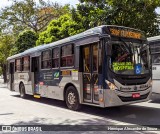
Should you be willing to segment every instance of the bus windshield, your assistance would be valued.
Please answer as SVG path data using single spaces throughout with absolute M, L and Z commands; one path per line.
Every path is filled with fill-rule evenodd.
M 131 42 L 119 41 L 115 41 L 111 43 L 112 45 L 110 64 L 110 68 L 113 69 L 111 70 L 118 74 L 130 75 L 134 75 L 143 74 L 149 73 L 149 48 L 147 44 L 137 43 Z

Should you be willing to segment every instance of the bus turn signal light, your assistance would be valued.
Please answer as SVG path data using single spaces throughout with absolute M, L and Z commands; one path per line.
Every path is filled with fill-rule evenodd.
M 99 102 L 103 102 L 103 98 L 101 98 L 100 97 Z

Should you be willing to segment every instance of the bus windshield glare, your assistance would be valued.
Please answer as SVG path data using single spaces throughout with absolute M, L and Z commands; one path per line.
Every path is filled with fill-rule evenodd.
M 148 56 L 149 50 L 146 44 L 130 42 L 120 41 L 115 41 L 111 43 L 112 45 L 110 64 L 110 69 L 111 67 L 112 71 L 118 74 L 130 75 L 134 75 L 143 74 L 149 73 L 149 58 Z

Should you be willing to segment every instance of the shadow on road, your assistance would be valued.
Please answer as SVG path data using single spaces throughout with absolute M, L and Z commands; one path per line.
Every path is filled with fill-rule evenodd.
M 10 115 L 14 113 L 2 113 L 4 114 L 0 114 L 0 116 L 3 115 Z
M 54 106 L 64 108 L 66 108 L 65 102 L 63 101 L 56 100 L 47 98 L 43 98 L 37 99 L 30 95 L 28 95 L 26 99 L 25 97 L 26 100 L 31 101 L 35 101 L 36 102 L 45 104 Z M 20 98 L 20 95 L 10 95 L 14 97 Z
M 83 120 L 83 125 L 92 124 L 98 124 L 98 123 L 106 125 L 113 125 L 114 123 L 107 120 L 114 120 L 126 123 L 128 123 L 142 125 L 146 126 L 153 125 L 160 125 L 160 118 L 159 113 L 160 115 L 160 109 L 158 108 L 144 106 L 134 105 L 130 105 L 118 107 L 102 108 L 101 108 L 90 106 L 83 105 L 82 109 L 78 112 L 81 113 L 83 113 L 91 115 L 95 115 L 99 117 L 103 117 L 103 119 L 102 120 L 95 117 L 94 119 L 88 120 Z M 56 107 L 63 108 L 67 110 L 65 103 L 62 101 L 55 100 L 46 98 L 36 99 L 31 96 L 29 96 L 26 100 L 30 101 L 34 101 L 40 103 L 47 104 L 45 105 L 50 105 Z M 65 124 L 69 124 L 73 122 L 71 120 L 67 120 L 61 124 L 59 125 Z M 42 119 L 38 119 L 31 122 L 26 123 L 29 124 L 36 123 L 40 122 L 37 120 L 44 120 Z M 14 97 L 20 97 L 17 95 L 11 95 Z M 24 124 L 24 122 L 20 122 L 17 124 Z

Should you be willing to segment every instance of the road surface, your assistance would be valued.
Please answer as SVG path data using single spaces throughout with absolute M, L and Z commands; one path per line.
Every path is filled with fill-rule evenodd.
M 50 99 L 43 98 L 39 99 L 36 99 L 31 96 L 26 99 L 19 98 L 19 93 L 9 91 L 4 84 L 0 84 L 0 125 L 84 125 L 90 127 L 97 125 L 103 126 L 110 125 L 132 125 L 132 124 L 148 126 L 153 125 L 160 125 L 160 99 L 153 100 L 148 102 L 145 102 L 137 104 L 118 107 L 108 108 L 101 108 L 89 106 L 83 106 L 81 111 L 77 112 L 73 111 L 67 109 L 65 104 L 63 101 L 59 101 Z M 130 131 L 129 133 L 140 134 L 148 134 L 152 133 L 154 134 L 159 132 L 157 131 Z M 91 133 L 89 134 L 96 133 L 98 132 L 92 131 L 79 131 L 75 133 Z M 128 131 L 119 132 L 117 131 L 113 131 L 112 134 L 122 133 L 123 134 L 128 133 Z M 103 131 L 99 131 L 98 133 L 106 133 Z M 74 133 L 68 131 L 65 133 Z M 54 133 L 60 134 L 59 131 Z M 60 132 L 63 133 L 65 132 Z

